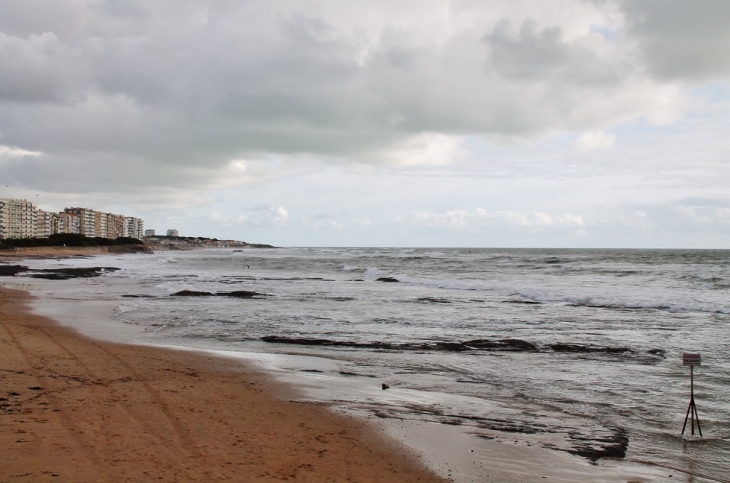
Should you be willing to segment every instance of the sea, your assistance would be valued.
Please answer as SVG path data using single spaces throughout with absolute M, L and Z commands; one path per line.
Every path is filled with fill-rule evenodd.
M 420 420 L 493 443 L 530 446 L 573 456 L 598 467 L 619 462 L 650 468 L 676 481 L 730 482 L 730 250 L 355 248 L 190 249 L 186 250 L 63 259 L 29 260 L 26 264 L 37 270 L 77 267 L 105 267 L 98 277 L 45 281 L 33 288 L 44 296 L 77 302 L 103 300 L 108 304 L 111 324 L 135 327 L 141 339 L 169 345 L 246 354 L 300 384 L 305 398 L 336 404 L 381 422 Z M 690 400 L 690 368 L 682 364 L 682 353 L 700 353 L 702 365 L 693 368 L 694 395 L 700 424 L 690 419 L 682 431 Z M 19 273 L 13 280 L 32 280 L 39 272 Z

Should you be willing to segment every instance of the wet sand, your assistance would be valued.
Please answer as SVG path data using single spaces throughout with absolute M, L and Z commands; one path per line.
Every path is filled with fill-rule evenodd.
M 318 405 L 289 402 L 288 388 L 238 362 L 195 353 L 101 342 L 84 336 L 28 311 L 28 293 L 0 288 L 0 482 L 209 481 L 402 482 L 443 482 L 423 467 L 416 458 L 357 419 L 340 416 Z

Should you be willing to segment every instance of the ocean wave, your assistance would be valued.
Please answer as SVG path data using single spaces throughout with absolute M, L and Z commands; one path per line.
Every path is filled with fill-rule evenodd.
M 644 303 L 618 302 L 600 302 L 589 299 L 581 299 L 577 300 L 568 298 L 563 301 L 568 303 L 568 306 L 575 307 L 582 307 L 597 308 L 613 310 L 653 310 L 683 312 L 700 312 L 716 314 L 730 314 L 730 308 L 726 307 L 698 304 L 689 304 L 685 305 L 677 304 L 656 303 L 648 302 Z

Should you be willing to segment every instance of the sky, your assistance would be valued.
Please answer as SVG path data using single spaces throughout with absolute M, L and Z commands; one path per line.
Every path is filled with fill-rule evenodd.
M 144 218 L 145 226 L 160 233 L 175 227 L 183 236 L 204 236 L 286 246 L 730 248 L 730 2 L 723 0 L 371 0 L 367 2 L 340 0 L 3 0 L 0 4 L 0 197 L 24 198 L 51 212 L 77 206 Z

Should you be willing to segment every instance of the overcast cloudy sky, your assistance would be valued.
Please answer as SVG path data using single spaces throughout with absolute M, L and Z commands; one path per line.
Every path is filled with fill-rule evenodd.
M 1 0 L 0 5 L 0 197 L 23 197 L 50 211 L 77 205 L 142 217 L 148 229 L 177 228 L 182 235 L 230 238 L 281 245 L 359 246 L 646 247 L 730 248 L 730 2 L 726 0 L 371 0 L 367 2 L 327 0 Z

